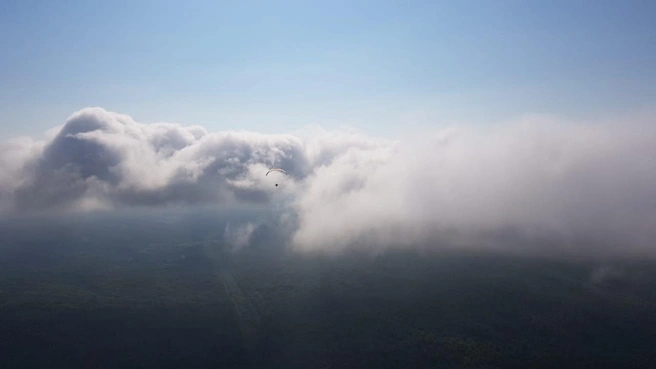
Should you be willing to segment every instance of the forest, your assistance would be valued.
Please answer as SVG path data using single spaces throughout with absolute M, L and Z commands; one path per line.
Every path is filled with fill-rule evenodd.
M 0 367 L 7 368 L 652 368 L 656 358 L 656 263 L 648 259 L 576 259 L 512 254 L 501 252 L 430 248 L 397 250 L 374 253 L 352 251 L 331 255 L 304 253 L 287 249 L 271 227 L 260 226 L 251 237 L 251 245 L 236 249 L 224 241 L 225 220 L 198 215 L 172 221 L 145 217 L 85 218 L 50 220 L 4 220 L 0 227 Z

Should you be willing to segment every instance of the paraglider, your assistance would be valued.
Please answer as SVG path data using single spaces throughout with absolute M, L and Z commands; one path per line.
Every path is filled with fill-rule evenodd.
M 285 175 L 289 175 L 283 169 L 277 168 L 273 168 L 269 170 L 268 170 L 265 176 L 267 176 L 272 172 L 279 172 L 284 174 Z M 275 186 L 278 187 L 278 183 L 275 183 Z

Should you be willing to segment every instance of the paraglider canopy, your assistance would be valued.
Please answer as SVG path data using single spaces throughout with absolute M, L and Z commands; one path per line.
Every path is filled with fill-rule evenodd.
M 272 172 L 279 172 L 285 175 L 289 175 L 283 169 L 277 168 L 273 168 L 269 170 L 268 170 L 265 176 L 267 176 Z M 278 183 L 275 183 L 276 188 L 278 185 Z
M 268 173 L 275 172 L 280 172 L 285 174 L 286 175 L 288 174 L 283 170 L 279 168 L 273 168 L 269 170 L 268 170 L 266 174 L 267 177 L 270 174 Z

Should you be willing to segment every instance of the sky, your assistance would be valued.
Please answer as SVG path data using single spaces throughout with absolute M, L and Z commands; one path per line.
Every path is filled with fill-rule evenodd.
M 490 124 L 535 114 L 579 120 L 652 109 L 656 95 L 656 26 L 652 25 L 656 7 L 652 1 L 340 1 L 30 1 L 4 0 L 0 5 L 0 90 L 0 139 L 23 135 L 37 136 L 54 126 L 62 124 L 75 110 L 96 106 L 129 115 L 142 122 L 176 122 L 202 125 L 211 131 L 239 129 L 268 133 L 289 132 L 314 124 L 327 128 L 350 127 L 378 136 L 393 137 L 409 127 L 438 126 L 459 122 Z

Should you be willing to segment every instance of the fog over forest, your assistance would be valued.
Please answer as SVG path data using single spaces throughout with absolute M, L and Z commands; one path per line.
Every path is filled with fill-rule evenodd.
M 463 125 L 425 132 L 411 132 L 395 141 L 371 136 L 355 131 L 327 131 L 315 126 L 294 134 L 266 134 L 242 131 L 209 132 L 202 127 L 170 123 L 138 123 L 130 117 L 98 108 L 86 108 L 74 113 L 62 126 L 51 129 L 43 139 L 20 137 L 0 144 L 0 210 L 3 218 L 148 209 L 161 212 L 205 206 L 224 209 L 276 212 L 275 225 L 285 230 L 289 248 L 332 253 L 355 247 L 378 251 L 390 248 L 462 247 L 527 248 L 540 253 L 556 252 L 637 255 L 653 255 L 656 225 L 656 130 L 641 119 L 575 123 L 535 116 L 495 126 Z M 255 225 L 250 222 L 232 225 L 229 232 L 244 244 Z M 283 168 L 289 175 L 264 176 L 271 167 Z
M 0 144 L 0 352 L 0 366 L 8 368 L 312 368 L 556 368 L 650 368 L 656 359 L 653 348 L 656 325 L 656 244 L 656 131 L 637 121 L 566 123 L 537 117 L 491 126 L 468 125 L 409 134 L 394 141 L 354 131 L 328 131 L 315 126 L 295 133 L 274 135 L 242 131 L 209 132 L 202 127 L 170 123 L 140 123 L 127 116 L 97 108 L 85 108 L 41 138 L 18 137 Z M 270 168 L 286 171 L 266 174 Z

